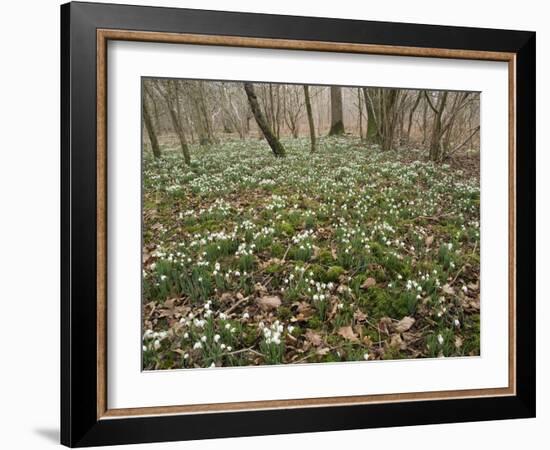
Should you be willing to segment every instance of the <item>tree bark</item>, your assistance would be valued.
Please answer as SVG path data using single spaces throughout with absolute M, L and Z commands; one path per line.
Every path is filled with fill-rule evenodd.
M 157 90 L 163 97 L 166 103 L 173 128 L 179 140 L 184 160 L 187 165 L 190 165 L 191 161 L 187 141 L 178 112 L 179 99 L 178 90 L 174 80 L 167 80 L 165 83 L 166 91 L 156 84 Z
M 328 135 L 340 135 L 345 132 L 343 120 L 342 88 L 341 87 L 335 86 L 331 86 L 330 90 L 331 96 L 331 127 Z
M 308 84 L 303 86 L 304 92 L 305 102 L 308 120 L 310 133 L 311 149 L 311 153 L 315 153 L 317 148 L 313 116 L 309 92 L 309 88 Z
M 398 108 L 400 92 L 398 89 L 386 89 L 381 94 L 381 117 L 380 121 L 381 137 L 381 145 L 383 152 L 391 149 L 393 144 L 395 131 L 398 119 L 399 108 Z
M 251 110 L 258 125 L 276 157 L 284 157 L 286 154 L 285 149 L 273 133 L 267 121 L 262 112 L 258 102 L 254 87 L 252 83 L 244 83 L 244 87 Z
M 410 142 L 410 136 L 414 114 L 420 102 L 422 96 L 422 92 L 421 90 L 418 94 L 416 99 L 409 113 L 408 119 L 407 134 L 407 141 Z
M 147 99 L 144 97 L 142 100 L 143 118 L 146 129 L 148 134 L 152 149 L 153 154 L 155 158 L 161 158 L 161 152 L 158 141 L 157 137 L 149 111 L 147 105 Z
M 363 94 L 365 103 L 367 119 L 367 130 L 366 137 L 368 142 L 375 143 L 379 141 L 379 131 L 378 126 L 373 100 L 369 94 L 368 88 L 363 88 Z
M 442 121 L 442 117 L 448 94 L 447 90 L 439 94 L 436 106 L 434 106 L 429 96 L 429 94 L 424 91 L 427 102 L 430 107 L 434 112 L 434 117 L 431 137 L 429 151 L 430 160 L 437 162 L 441 160 L 442 154 L 442 143 L 441 141 L 443 133 Z

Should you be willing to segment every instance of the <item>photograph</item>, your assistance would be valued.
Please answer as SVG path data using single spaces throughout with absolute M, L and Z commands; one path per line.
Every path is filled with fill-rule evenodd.
M 141 82 L 142 132 L 142 370 L 154 370 L 321 363 L 363 362 L 378 360 L 480 356 L 480 92 L 416 90 L 394 87 L 334 86 L 143 77 Z

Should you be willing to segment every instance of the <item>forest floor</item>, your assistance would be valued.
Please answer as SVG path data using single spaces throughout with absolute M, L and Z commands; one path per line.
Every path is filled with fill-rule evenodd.
M 192 147 L 192 166 L 186 167 L 177 148 L 165 149 L 161 160 L 154 160 L 146 151 L 143 165 L 143 368 L 149 369 L 303 363 L 480 355 L 479 254 L 479 178 L 475 162 L 480 156 L 468 157 L 465 171 L 454 165 L 437 165 L 409 156 L 415 152 L 380 152 L 351 137 L 321 139 L 317 154 L 310 154 L 308 139 L 283 139 L 288 157 L 275 159 L 264 140 L 233 140 L 207 147 Z

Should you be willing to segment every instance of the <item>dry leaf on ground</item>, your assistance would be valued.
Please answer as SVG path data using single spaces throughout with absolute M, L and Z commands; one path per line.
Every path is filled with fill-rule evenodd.
M 341 327 L 338 331 L 338 334 L 346 339 L 354 342 L 358 341 L 357 335 L 354 332 L 351 326 L 343 326 L 345 327 Z
M 402 333 L 409 330 L 415 322 L 415 319 L 409 316 L 406 316 L 398 322 L 395 327 L 395 329 L 398 333 Z
M 376 285 L 376 281 L 374 278 L 370 277 L 365 280 L 365 281 L 361 286 L 362 289 L 367 289 L 375 285 Z
M 281 300 L 279 296 L 265 296 L 258 299 L 257 298 L 257 302 L 260 307 L 261 308 L 265 310 L 275 309 L 279 307 L 281 304 Z

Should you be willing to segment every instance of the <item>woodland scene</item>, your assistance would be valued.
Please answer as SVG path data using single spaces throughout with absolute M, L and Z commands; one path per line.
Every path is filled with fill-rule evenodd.
M 472 92 L 149 78 L 142 78 L 142 361 L 144 370 L 172 369 L 476 356 L 480 355 L 480 158 L 480 95 Z

